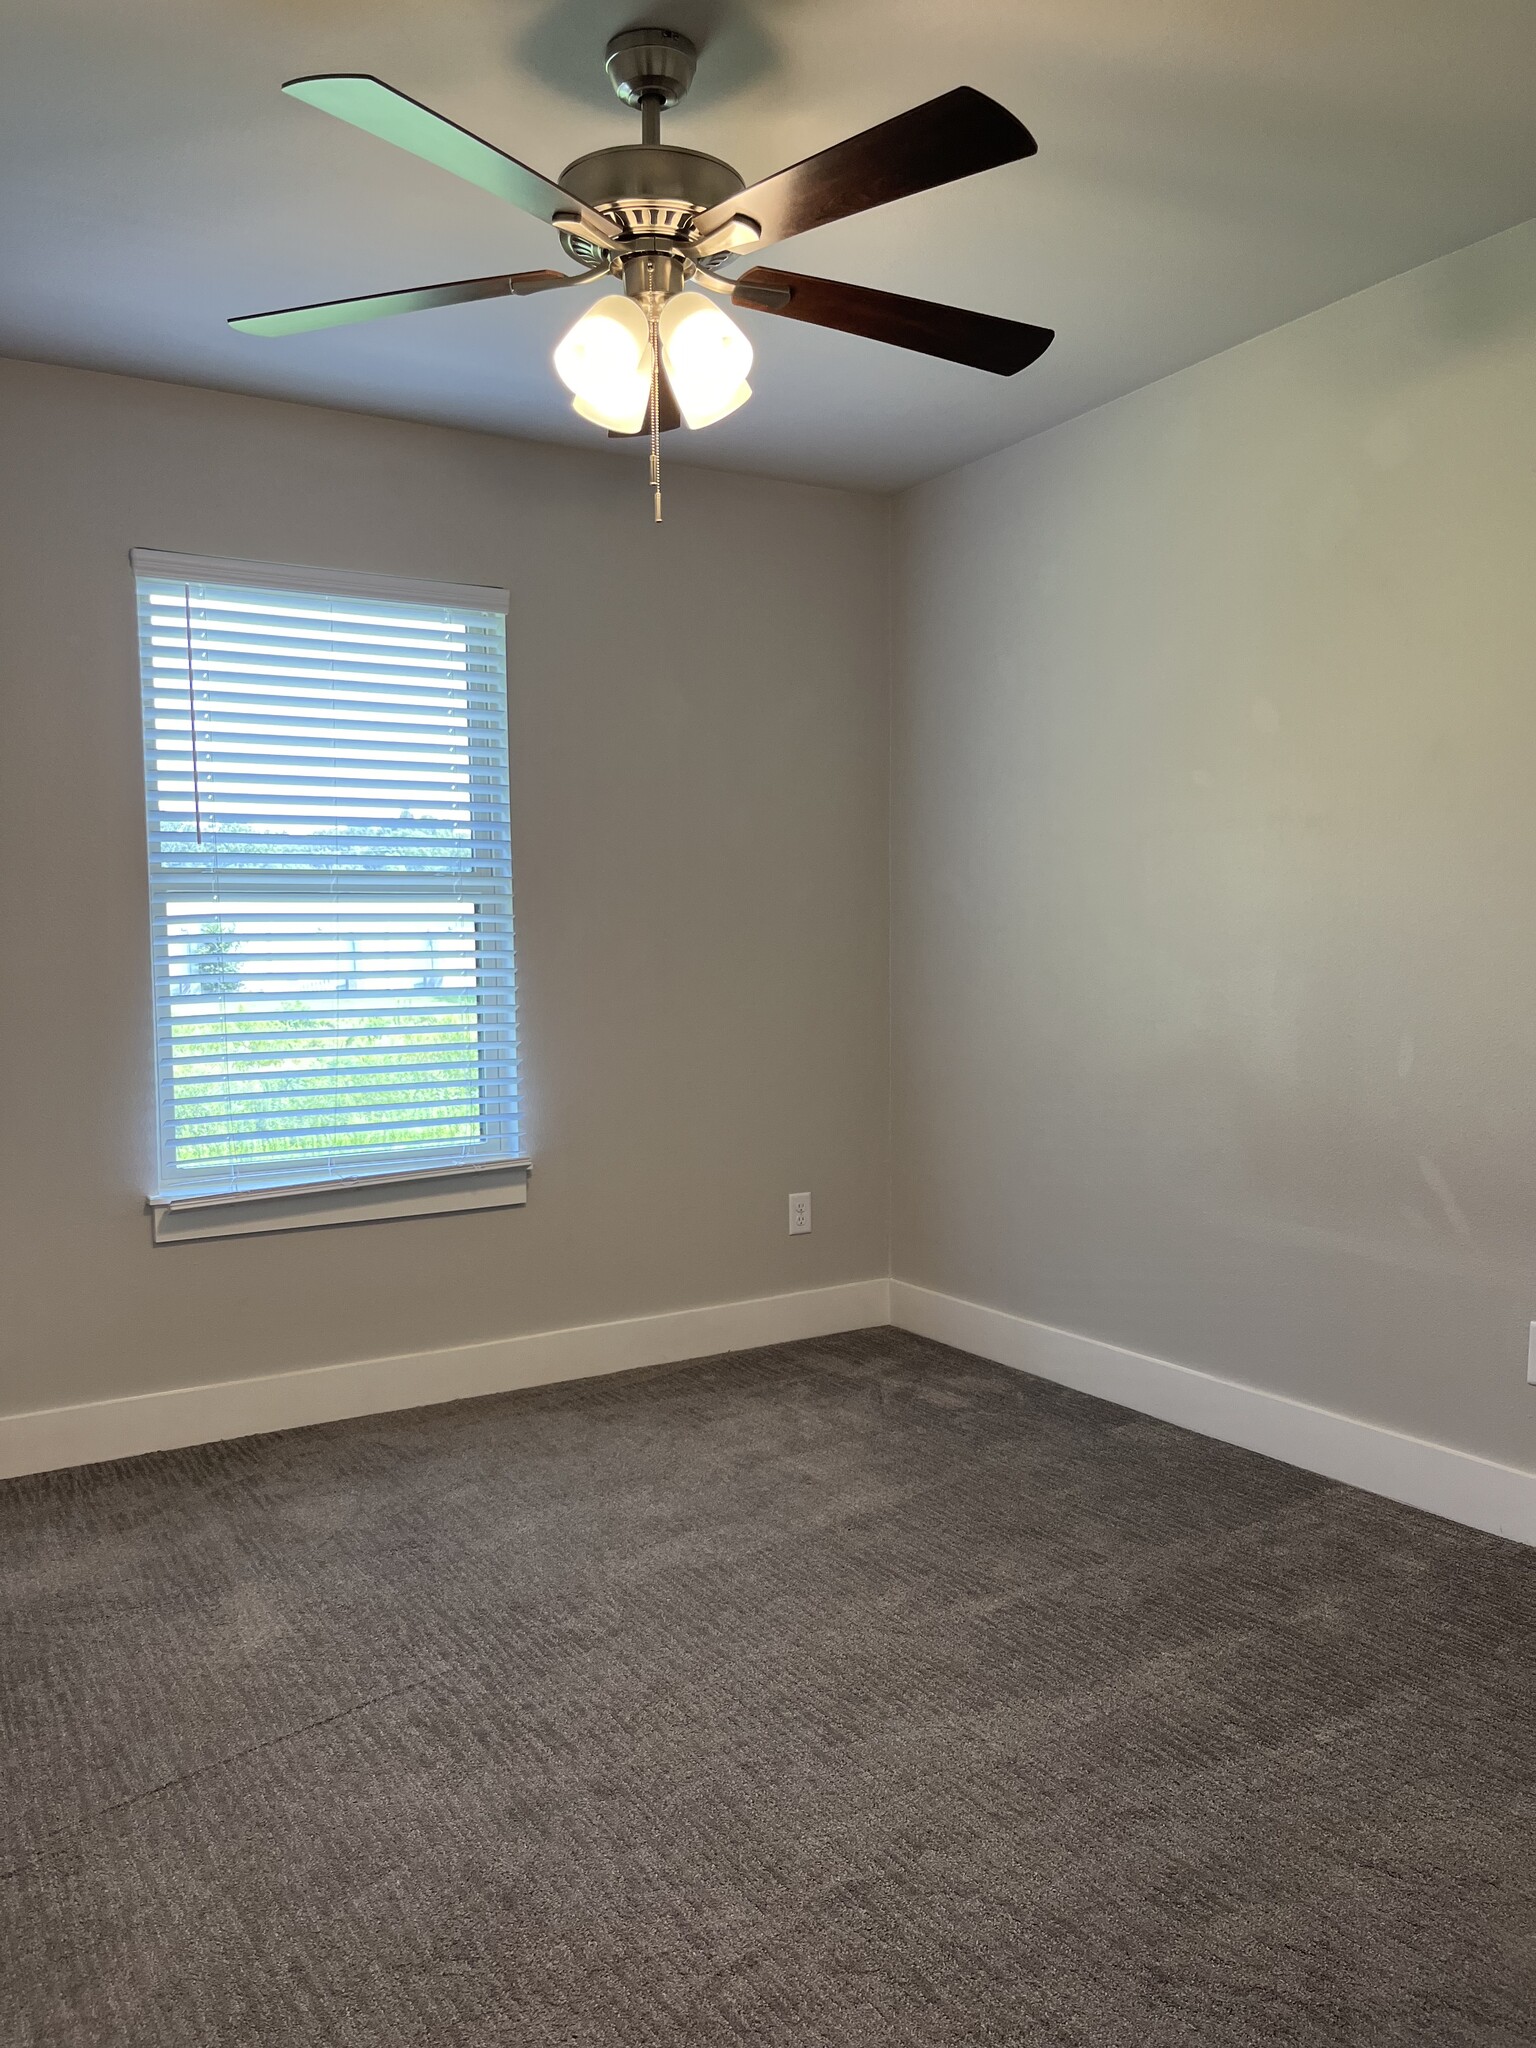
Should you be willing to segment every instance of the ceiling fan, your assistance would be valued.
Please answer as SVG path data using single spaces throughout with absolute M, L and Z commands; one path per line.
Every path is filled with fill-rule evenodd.
M 496 194 L 555 227 L 576 271 L 541 270 L 476 278 L 238 317 L 228 324 L 243 333 L 283 335 L 475 300 L 621 281 L 622 292 L 599 299 L 558 343 L 553 360 L 579 415 L 619 436 L 651 432 L 651 482 L 660 518 L 657 436 L 681 423 L 700 429 L 734 412 L 750 395 L 751 342 L 718 302 L 839 330 L 1008 377 L 1038 359 L 1054 337 L 1046 328 L 840 282 L 757 266 L 731 277 L 724 266 L 749 250 L 1033 154 L 1036 142 L 1014 115 L 975 88 L 959 87 L 749 186 L 721 159 L 660 141 L 661 114 L 682 99 L 694 76 L 698 54 L 689 39 L 670 29 L 624 31 L 607 45 L 606 69 L 618 97 L 641 113 L 642 141 L 580 156 L 556 183 L 371 75 L 324 75 L 291 80 L 283 91 Z

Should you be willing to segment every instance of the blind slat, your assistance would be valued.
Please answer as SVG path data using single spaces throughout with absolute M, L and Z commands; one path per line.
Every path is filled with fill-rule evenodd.
M 293 1113 L 300 1107 L 337 1095 L 372 1098 L 388 1094 L 408 1099 L 412 1092 L 439 1085 L 468 1093 L 474 1089 L 480 1069 L 477 1062 L 457 1066 L 424 1068 L 384 1081 L 348 1074 L 336 1077 L 315 1077 L 287 1072 L 273 1074 L 258 1088 L 221 1087 L 217 1099 L 219 1113 L 258 1104 L 271 1108 L 282 1089 L 287 1091 L 283 1098 L 286 1108 L 273 1114 Z M 222 1077 L 209 1076 L 198 1084 L 211 1087 Z M 236 1078 L 247 1080 L 253 1077 L 244 1072 Z
M 291 1004 L 242 1006 L 236 1023 L 244 1026 L 256 1022 L 293 1020 L 296 1030 L 305 1029 L 307 1018 L 346 1020 L 346 1029 L 355 1032 L 362 1023 L 372 1023 L 373 1028 L 395 1037 L 427 1026 L 396 1021 L 396 1014 L 407 1015 L 398 1004 L 383 1006 L 373 997 L 347 997 L 338 1004 L 328 994 L 323 1000 L 299 1012 Z M 199 999 L 189 999 L 194 1005 L 188 1030 L 167 1043 L 190 1042 L 214 1037 L 222 1044 L 229 1040 L 229 1025 L 223 1017 L 198 1017 L 194 1011 Z M 510 1018 L 503 1030 L 509 1042 L 512 1038 Z M 387 1010 L 390 1020 L 387 1026 L 377 1021 Z

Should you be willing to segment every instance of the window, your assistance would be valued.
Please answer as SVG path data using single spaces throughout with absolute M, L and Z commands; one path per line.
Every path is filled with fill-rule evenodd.
M 505 593 L 135 551 L 145 741 L 158 1128 L 157 1237 L 205 1235 L 521 1200 L 506 734 Z

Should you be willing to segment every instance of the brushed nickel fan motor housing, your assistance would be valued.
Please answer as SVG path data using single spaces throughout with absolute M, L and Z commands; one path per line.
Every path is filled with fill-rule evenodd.
M 739 172 L 714 156 L 668 144 L 616 145 L 586 154 L 567 166 L 559 178 L 561 186 L 597 209 L 619 219 L 632 232 L 676 233 L 682 230 L 693 217 L 743 189 Z
M 694 217 L 744 188 L 740 174 L 729 164 L 701 152 L 659 143 L 614 146 L 586 154 L 567 166 L 558 180 L 562 187 L 623 227 L 631 235 L 681 241 Z M 588 265 L 603 260 L 601 252 L 578 236 L 561 235 L 567 251 Z

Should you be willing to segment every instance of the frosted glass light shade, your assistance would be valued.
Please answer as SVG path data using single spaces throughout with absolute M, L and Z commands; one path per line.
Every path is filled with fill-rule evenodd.
M 659 325 L 664 362 L 683 418 L 691 430 L 707 426 L 736 410 L 751 394 L 746 380 L 754 355 L 748 338 L 723 310 L 695 294 L 682 294 L 670 300 L 660 314 Z
M 645 424 L 648 414 L 650 394 L 649 372 L 633 381 L 623 398 L 616 392 L 606 408 L 600 408 L 579 397 L 573 398 L 572 409 L 577 415 L 598 426 L 620 433 L 629 434 L 638 433 Z
M 650 394 L 651 360 L 647 322 L 638 305 L 626 297 L 609 295 L 585 312 L 558 344 L 553 357 L 556 371 L 574 396 L 574 409 L 584 418 L 614 431 L 636 432 L 644 421 Z
M 679 406 L 687 425 L 694 429 L 706 427 L 729 415 L 746 402 L 752 394 L 750 385 L 743 380 L 733 392 L 702 406 L 696 399 L 691 407 L 685 407 L 679 398 Z

